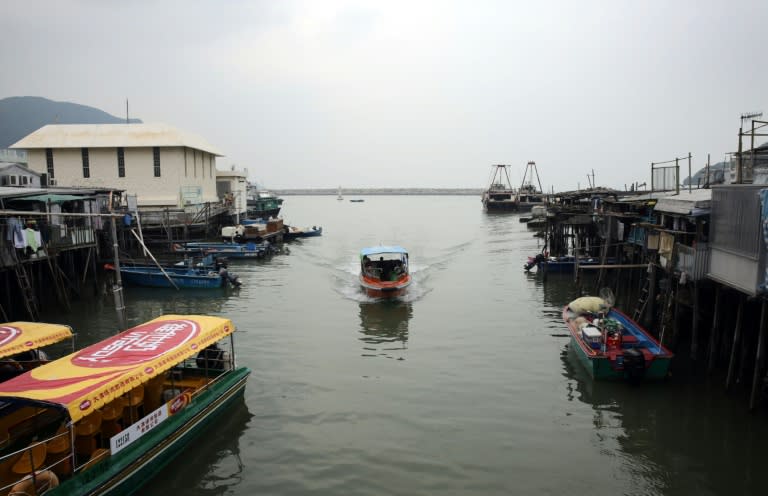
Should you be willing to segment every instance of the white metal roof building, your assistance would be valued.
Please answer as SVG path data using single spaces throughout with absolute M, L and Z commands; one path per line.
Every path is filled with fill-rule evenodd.
M 103 187 L 124 190 L 129 194 L 136 195 L 140 206 L 175 207 L 221 201 L 216 192 L 216 178 L 215 157 L 222 156 L 221 152 L 202 138 L 165 124 L 68 124 L 64 125 L 46 125 L 17 142 L 11 148 L 28 150 L 28 168 L 44 174 L 43 183 L 50 185 L 81 187 Z

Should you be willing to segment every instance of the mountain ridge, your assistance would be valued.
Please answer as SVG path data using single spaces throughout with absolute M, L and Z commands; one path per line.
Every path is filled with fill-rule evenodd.
M 36 130 L 48 124 L 112 124 L 125 123 L 125 119 L 114 116 L 97 108 L 70 102 L 59 102 L 36 96 L 14 96 L 0 99 L 0 149 L 7 148 Z M 129 123 L 142 123 L 141 119 L 130 119 Z

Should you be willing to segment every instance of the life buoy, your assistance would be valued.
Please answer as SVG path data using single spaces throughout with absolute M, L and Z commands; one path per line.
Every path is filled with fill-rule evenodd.
M 34 478 L 32 476 L 28 476 L 13 486 L 8 496 L 15 495 L 29 495 L 42 494 L 50 489 L 57 487 L 59 484 L 59 480 L 55 473 L 49 470 L 36 472 Z

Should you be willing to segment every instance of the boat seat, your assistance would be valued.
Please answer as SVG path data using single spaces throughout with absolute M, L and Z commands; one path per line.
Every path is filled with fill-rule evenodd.
M 70 475 L 72 471 L 71 445 L 71 434 L 66 425 L 62 425 L 56 432 L 52 439 L 46 443 L 47 447 L 46 466 L 52 470 L 56 475 Z
M 123 395 L 126 401 L 126 410 L 123 418 L 126 426 L 135 422 L 144 416 L 144 400 L 145 390 L 143 385 L 140 385 Z
M 28 474 L 42 466 L 47 454 L 47 448 L 45 443 L 39 442 L 31 445 L 23 451 L 20 458 L 15 462 L 11 468 L 12 472 L 19 475 L 24 475 Z
M 144 407 L 147 412 L 151 412 L 160 407 L 163 402 L 162 400 L 164 385 L 167 374 L 161 374 L 149 380 L 144 386 Z
M 78 454 L 88 455 L 94 452 L 98 447 L 100 443 L 102 419 L 102 411 L 96 410 L 79 421 L 75 426 L 75 447 Z
M 125 397 L 117 397 L 101 409 L 102 415 L 102 424 L 101 429 L 104 443 L 107 443 L 110 438 L 123 430 L 123 415 L 126 403 Z

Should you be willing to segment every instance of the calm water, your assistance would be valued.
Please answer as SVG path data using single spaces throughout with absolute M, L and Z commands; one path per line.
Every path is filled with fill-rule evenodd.
M 638 494 L 659 495 L 764 494 L 768 418 L 764 413 L 748 415 L 745 401 L 724 396 L 720 379 L 707 385 L 676 374 L 669 382 L 633 388 L 623 384 L 594 384 L 569 353 L 560 311 L 575 296 L 570 277 L 542 279 L 521 269 L 526 257 L 541 248 L 515 215 L 486 215 L 478 197 L 366 197 L 364 204 L 328 197 L 286 197 L 282 214 L 289 225 L 322 225 L 323 236 L 290 244 L 290 252 L 266 262 L 231 263 L 245 284 L 239 291 L 216 292 L 127 290 L 130 324 L 139 324 L 162 313 L 208 313 L 230 317 L 238 327 L 239 361 L 253 369 L 244 400 L 178 460 L 140 492 L 151 495 L 277 494 L 433 495 L 460 494 Z M 356 282 L 359 248 L 380 243 L 400 243 L 410 251 L 414 284 L 403 302 L 377 302 L 363 296 Z M 69 321 L 78 329 L 80 344 L 87 344 L 113 333 L 116 321 L 110 298 L 79 308 Z

